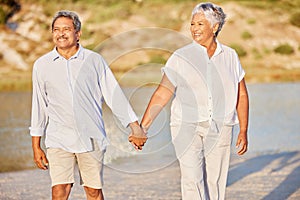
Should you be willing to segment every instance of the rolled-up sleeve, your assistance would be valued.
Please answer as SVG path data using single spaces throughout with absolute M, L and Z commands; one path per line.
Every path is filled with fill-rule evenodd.
M 177 85 L 177 75 L 178 71 L 177 73 L 178 63 L 178 56 L 177 58 L 176 54 L 173 54 L 168 60 L 165 66 L 161 70 L 163 75 L 164 74 L 165 74 L 169 80 L 173 85 L 175 88 Z
M 33 90 L 32 93 L 32 101 L 31 122 L 31 126 L 29 127 L 31 136 L 43 136 L 45 132 L 46 127 L 48 118 L 46 112 L 47 103 L 43 87 L 41 85 L 37 72 L 37 67 L 35 64 L 33 68 L 32 79 Z
M 245 74 L 245 73 L 244 69 L 243 69 L 241 64 L 237 53 L 235 51 L 235 59 L 237 64 L 236 68 L 237 76 L 238 76 L 238 80 L 239 82 L 244 78 Z

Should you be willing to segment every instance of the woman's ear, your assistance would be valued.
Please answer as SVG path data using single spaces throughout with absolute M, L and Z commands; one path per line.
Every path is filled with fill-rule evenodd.
M 219 27 L 219 23 L 216 23 L 213 27 L 213 31 L 214 35 L 216 35 L 216 31 L 217 33 Z

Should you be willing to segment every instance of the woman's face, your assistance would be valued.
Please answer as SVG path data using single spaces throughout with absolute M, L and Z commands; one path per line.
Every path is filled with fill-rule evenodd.
M 205 15 L 201 12 L 195 14 L 192 19 L 191 22 L 190 30 L 193 38 L 196 42 L 203 46 L 207 46 L 214 38 L 214 31 L 216 27 L 217 26 L 212 27 L 211 23 L 206 19 Z

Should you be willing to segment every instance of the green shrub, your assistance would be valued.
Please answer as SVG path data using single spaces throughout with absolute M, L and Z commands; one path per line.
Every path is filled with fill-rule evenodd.
M 300 11 L 296 12 L 295 13 L 291 15 L 290 19 L 290 23 L 295 26 L 300 27 Z
M 257 48 L 253 48 L 252 51 L 252 53 L 255 59 L 262 59 L 263 57 Z
M 255 24 L 256 22 L 256 20 L 252 18 L 250 19 L 248 19 L 247 22 L 249 24 Z
M 247 52 L 246 51 L 241 45 L 237 44 L 231 44 L 230 46 L 231 48 L 235 49 L 235 50 L 237 53 L 239 57 L 243 57 L 247 55 Z
M 272 50 L 269 49 L 265 47 L 263 49 L 263 53 L 268 54 L 272 53 Z
M 286 43 L 287 44 L 282 44 L 278 46 L 274 49 L 274 52 L 277 53 L 287 55 L 293 54 L 294 52 L 294 50 L 292 46 Z
M 0 24 L 5 24 L 8 20 L 10 18 L 21 9 L 21 4 L 16 0 L 0 0 Z
M 247 40 L 248 39 L 252 39 L 253 37 L 253 36 L 250 32 L 246 31 L 244 31 L 241 36 L 243 38 L 241 39 Z
M 6 14 L 4 10 L 0 7 L 0 24 L 5 24 L 6 20 L 5 21 L 6 17 Z
M 166 59 L 162 56 L 157 55 L 153 55 L 151 58 L 150 63 L 166 64 L 164 63 L 166 63 Z

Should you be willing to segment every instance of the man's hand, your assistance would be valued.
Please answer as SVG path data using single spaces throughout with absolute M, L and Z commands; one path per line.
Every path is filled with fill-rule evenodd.
M 143 130 L 139 125 L 138 123 L 133 123 L 129 125 L 132 131 L 128 138 L 129 142 L 133 145 L 135 149 L 140 150 L 142 150 L 142 148 L 146 142 L 148 138 L 147 138 L 146 134 Z
M 39 148 L 33 150 L 34 154 L 34 161 L 37 167 L 44 170 L 48 169 L 48 161 L 45 154 L 43 150 Z
M 236 148 L 239 148 L 238 153 L 237 151 L 238 155 L 243 155 L 247 150 L 248 145 L 247 134 L 246 132 L 240 132 L 238 136 L 236 144 Z
M 32 145 L 34 161 L 37 167 L 44 170 L 48 169 L 48 161 L 44 152 L 41 148 L 40 145 L 41 137 L 37 136 L 33 136 L 32 139 Z

